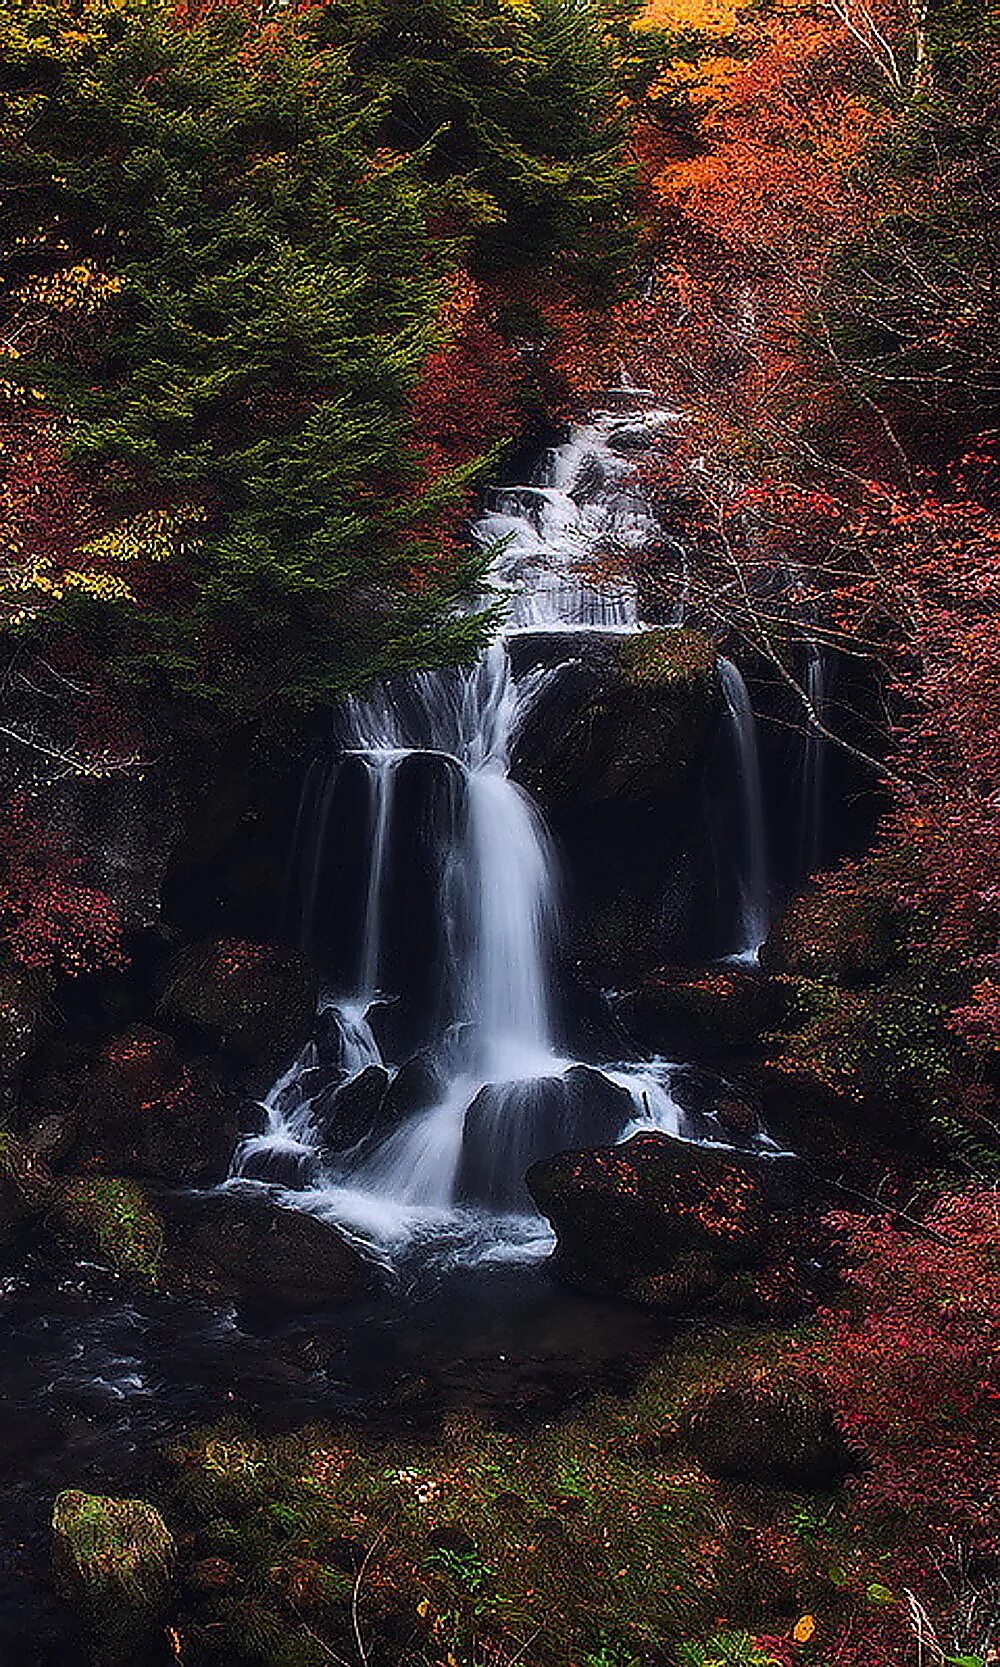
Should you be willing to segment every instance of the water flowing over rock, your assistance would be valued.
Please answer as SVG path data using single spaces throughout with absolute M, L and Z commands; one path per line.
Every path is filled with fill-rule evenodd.
M 530 1165 L 572 1146 L 609 1144 L 638 1128 L 678 1135 L 684 1122 L 662 1061 L 628 1065 L 598 1054 L 575 1062 L 569 1036 L 621 1035 L 610 1006 L 596 1023 L 595 991 L 582 1026 L 573 1017 L 573 982 L 562 971 L 579 952 L 579 922 L 620 907 L 605 878 L 632 888 L 624 912 L 642 919 L 647 955 L 661 965 L 671 910 L 690 873 L 690 913 L 701 886 L 697 775 L 720 723 L 720 684 L 714 647 L 691 630 L 645 626 L 629 563 L 659 532 L 635 472 L 636 455 L 668 440 L 678 417 L 624 387 L 545 456 L 533 482 L 494 488 L 472 535 L 491 556 L 490 580 L 504 612 L 501 632 L 473 666 L 395 676 L 341 703 L 331 715 L 329 745 L 305 781 L 290 878 L 290 926 L 326 981 L 311 1042 L 265 1097 L 265 1126 L 241 1142 L 233 1175 L 287 1187 L 284 1196 L 388 1251 L 416 1240 L 467 1233 L 536 1255 L 541 1229 L 523 1178 Z M 739 673 L 723 665 L 721 686 L 729 714 L 729 759 L 742 796 L 740 911 L 731 933 L 741 954 L 755 951 L 766 931 L 767 886 L 752 711 Z M 591 829 L 581 851 L 570 825 Z

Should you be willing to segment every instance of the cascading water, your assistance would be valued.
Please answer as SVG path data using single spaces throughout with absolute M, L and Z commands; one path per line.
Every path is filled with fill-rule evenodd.
M 798 857 L 798 876 L 803 878 L 816 871 L 822 860 L 823 815 L 827 753 L 827 742 L 817 725 L 827 723 L 829 696 L 829 655 L 823 644 L 811 640 L 808 645 L 803 687 L 809 707 L 805 720 L 800 771 L 801 789 L 801 812 Z
M 317 1036 L 264 1101 L 265 1129 L 242 1142 L 233 1176 L 295 1185 L 295 1203 L 330 1215 L 384 1251 L 426 1235 L 455 1237 L 479 1222 L 478 1246 L 505 1244 L 516 1254 L 548 1249 L 549 1239 L 521 1185 L 531 1160 L 566 1145 L 605 1143 L 643 1126 L 678 1132 L 682 1117 L 671 1091 L 671 1066 L 580 1067 L 557 1050 L 553 1017 L 553 956 L 559 929 L 557 862 L 540 812 L 508 773 L 511 748 L 531 706 L 573 660 L 573 633 L 641 631 L 637 590 L 630 577 L 598 577 L 595 568 L 641 549 L 658 529 L 637 485 L 633 456 L 671 428 L 677 414 L 649 407 L 638 391 L 624 390 L 548 454 L 534 484 L 496 489 L 472 536 L 493 552 L 490 581 L 505 600 L 505 628 L 472 668 L 393 677 L 336 712 L 333 754 L 309 782 L 298 833 L 298 891 L 303 937 L 321 963 L 329 941 L 332 979 L 342 993 L 323 999 Z M 744 783 L 748 853 L 740 922 L 741 950 L 756 949 L 765 932 L 766 874 L 752 713 L 738 672 L 723 663 L 723 684 Z M 553 668 L 513 678 L 507 644 L 513 634 L 566 632 L 568 646 Z M 371 1130 L 341 1149 L 347 1099 L 369 1090 L 381 1097 Z M 404 1044 L 376 1034 L 378 1016 L 415 1025 Z M 336 845 L 337 885 L 329 892 L 329 846 Z M 420 986 L 417 1006 L 398 1000 L 407 984 Z
M 721 658 L 719 668 L 725 709 L 740 791 L 741 826 L 737 856 L 738 913 L 736 942 L 733 947 L 734 958 L 754 959 L 768 933 L 770 908 L 766 825 L 762 784 L 756 736 L 756 723 L 747 687 L 737 667 L 729 659 Z

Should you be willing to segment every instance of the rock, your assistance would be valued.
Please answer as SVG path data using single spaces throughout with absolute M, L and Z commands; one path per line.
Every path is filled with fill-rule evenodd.
M 91 1071 L 84 1143 L 94 1156 L 120 1170 L 175 1184 L 215 1182 L 225 1177 L 237 1137 L 237 1101 L 203 1060 L 185 1061 L 172 1037 L 148 1026 L 135 1026 L 105 1044 Z
M 715 1115 L 719 1123 L 727 1133 L 746 1139 L 760 1132 L 760 1121 L 756 1109 L 746 1100 L 730 1095 L 716 1102 Z
M 423 1049 L 403 1065 L 390 1084 L 379 1121 L 391 1127 L 403 1122 L 409 1117 L 428 1110 L 439 1104 L 447 1088 L 446 1080 L 429 1052 Z
M 693 631 L 657 630 L 628 636 L 594 633 L 574 643 L 574 661 L 562 665 L 529 712 L 515 744 L 510 773 L 547 809 L 642 802 L 675 787 L 705 747 L 718 697 L 715 651 L 710 642 Z M 554 650 L 543 633 L 513 640 L 516 675 L 566 659 L 565 637 Z
M 6 1131 L 0 1131 L 0 1244 L 9 1243 L 46 1208 L 52 1190 L 52 1179 L 44 1160 L 21 1140 Z
M 354 1146 L 383 1126 L 383 1111 L 389 1088 L 389 1072 L 382 1066 L 372 1065 L 366 1067 L 354 1077 L 319 1096 L 312 1106 L 312 1122 L 323 1145 L 329 1151 L 344 1151 Z
M 160 1279 L 164 1237 L 163 1221 L 140 1186 L 129 1180 L 99 1176 L 70 1178 L 57 1188 L 49 1217 L 56 1233 L 77 1258 L 98 1260 L 122 1276 L 156 1288 Z
M 688 1405 L 682 1419 L 682 1435 L 700 1463 L 712 1475 L 792 1488 L 825 1488 L 839 1480 L 850 1466 L 850 1456 L 828 1400 L 818 1385 L 750 1379 L 700 1391 Z
M 574 1065 L 561 1076 L 486 1085 L 479 1091 L 466 1113 L 455 1196 L 465 1202 L 509 1209 L 526 1208 L 530 1199 L 523 1179 L 530 1166 L 559 1152 L 589 1144 L 601 1146 L 615 1140 L 635 1113 L 630 1094 L 595 1068 Z
M 321 1168 L 318 1153 L 296 1142 L 252 1142 L 239 1155 L 238 1173 L 241 1179 L 254 1180 L 292 1191 L 302 1191 L 314 1186 L 320 1178 Z
M 315 975 L 303 957 L 294 951 L 237 939 L 222 938 L 203 943 L 182 953 L 169 967 L 157 1011 L 160 1018 L 179 1032 L 228 1055 L 234 1063 L 260 1068 L 275 1067 L 307 1039 L 315 1014 L 317 994 Z
M 234 1189 L 216 1193 L 172 1195 L 161 1200 L 167 1223 L 168 1269 L 181 1286 L 229 1296 L 234 1300 L 287 1309 L 308 1309 L 362 1294 L 372 1286 L 374 1269 L 339 1228 L 313 1215 L 278 1205 L 260 1193 Z
M 646 1049 L 672 1057 L 689 1057 L 692 1052 L 714 1053 L 754 1044 L 769 1026 L 774 1008 L 774 996 L 768 980 L 752 969 L 728 967 L 693 973 L 687 968 L 660 968 L 618 1004 L 618 1014 Z
M 570 1151 L 535 1165 L 526 1177 L 530 1193 L 555 1229 L 558 1241 L 553 1267 L 568 1283 L 596 1294 L 622 1296 L 671 1308 L 683 1307 L 713 1293 L 727 1269 L 755 1262 L 765 1245 L 768 1216 L 761 1160 L 692 1144 L 662 1133 L 641 1133 L 619 1146 L 592 1151 Z
M 95 1660 L 109 1667 L 134 1667 L 156 1637 L 171 1589 L 176 1560 L 174 1541 L 157 1509 L 142 1500 L 108 1498 L 68 1489 L 56 1497 L 52 1519 L 53 1564 L 57 1585 L 78 1613 L 90 1637 Z

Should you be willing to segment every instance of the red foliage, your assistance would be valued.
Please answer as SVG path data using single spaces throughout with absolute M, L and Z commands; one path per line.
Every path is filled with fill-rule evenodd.
M 0 821 L 0 920 L 8 952 L 21 965 L 36 969 L 54 969 L 71 976 L 123 965 L 122 923 L 116 904 L 104 893 L 76 880 L 82 861 L 70 853 L 61 835 L 39 822 L 22 798 L 10 801 Z
M 996 1257 L 1000 1193 L 983 1192 L 940 1198 L 926 1217 L 926 1236 L 902 1229 L 886 1219 L 866 1220 L 840 1214 L 831 1219 L 846 1255 L 844 1304 L 825 1314 L 826 1335 L 816 1352 L 841 1424 L 865 1467 L 853 1487 L 855 1502 L 871 1522 L 887 1524 L 908 1576 L 922 1571 L 926 1559 L 952 1537 L 982 1553 L 1000 1551 L 993 1493 L 1000 1462 L 995 1413 L 1000 1393 L 996 1341 L 1000 1319 L 1000 1270 Z

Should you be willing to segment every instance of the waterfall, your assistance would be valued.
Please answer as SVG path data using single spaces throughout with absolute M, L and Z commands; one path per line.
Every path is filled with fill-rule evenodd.
M 799 877 L 804 878 L 817 870 L 822 862 L 823 815 L 827 753 L 827 743 L 808 711 L 805 716 L 800 770 L 801 803 L 797 869 Z M 820 723 L 826 724 L 829 699 L 828 679 L 829 667 L 827 653 L 823 645 L 813 640 L 808 643 L 803 688 L 811 711 Z
M 492 556 L 490 586 L 504 601 L 504 627 L 472 667 L 398 675 L 340 703 L 332 717 L 330 758 L 308 781 L 298 822 L 294 921 L 333 985 L 321 1002 L 315 1039 L 265 1098 L 265 1129 L 243 1141 L 234 1161 L 233 1178 L 290 1186 L 289 1200 L 329 1215 L 381 1250 L 458 1232 L 457 1222 L 486 1221 L 486 1243 L 506 1242 L 531 1255 L 549 1242 L 522 1186 L 529 1163 L 575 1141 L 600 1145 L 641 1127 L 679 1131 L 683 1119 L 671 1091 L 672 1065 L 584 1067 L 559 1054 L 554 1028 L 553 965 L 559 930 L 559 863 L 541 813 L 508 772 L 512 748 L 532 706 L 573 661 L 573 633 L 642 631 L 637 588 L 626 572 L 607 575 L 609 562 L 642 549 L 660 529 L 636 483 L 635 456 L 668 431 L 678 414 L 653 408 L 641 390 L 622 389 L 545 457 L 533 483 L 495 488 L 471 534 Z M 746 869 L 741 890 L 741 950 L 756 949 L 766 924 L 766 875 L 753 718 L 739 672 L 724 662 L 722 675 L 745 807 Z M 514 678 L 508 643 L 525 630 L 567 634 L 554 665 Z M 350 1096 L 374 1096 L 360 1131 Z
M 746 684 L 737 667 L 728 659 L 720 658 L 719 667 L 725 710 L 739 789 L 741 821 L 737 863 L 738 904 L 736 938 L 732 953 L 737 959 L 753 959 L 766 938 L 770 923 L 769 877 L 765 812 L 756 733 L 756 721 Z

